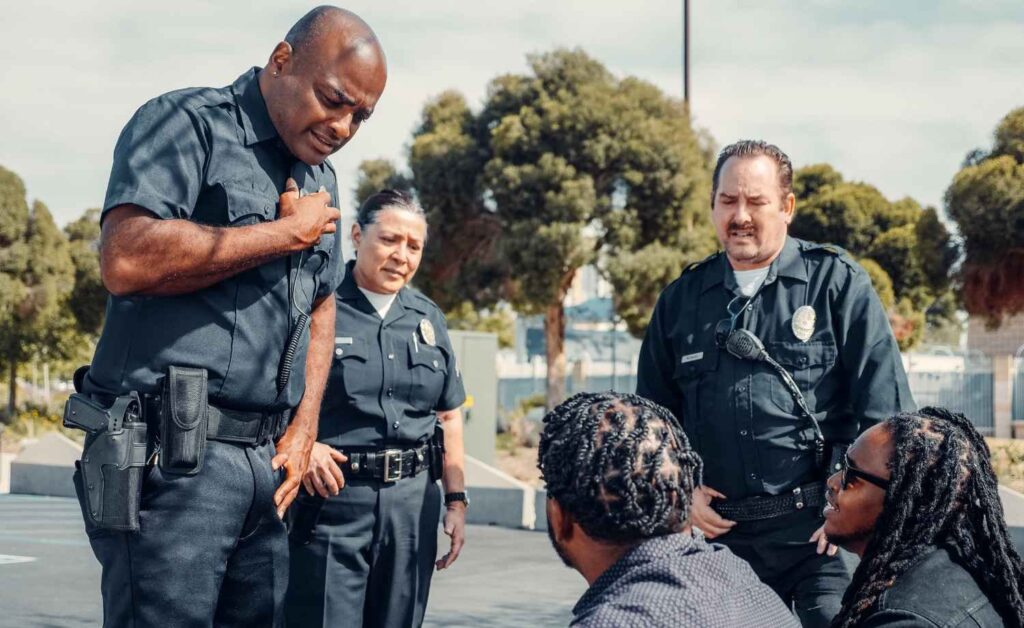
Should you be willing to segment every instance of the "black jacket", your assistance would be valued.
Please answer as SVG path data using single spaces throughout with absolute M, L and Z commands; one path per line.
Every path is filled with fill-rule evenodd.
M 887 627 L 892 628 L 1002 628 L 1006 625 L 984 592 L 966 569 L 954 561 L 947 550 L 934 547 L 896 580 L 893 586 L 883 593 L 874 607 L 859 625 L 863 628 Z

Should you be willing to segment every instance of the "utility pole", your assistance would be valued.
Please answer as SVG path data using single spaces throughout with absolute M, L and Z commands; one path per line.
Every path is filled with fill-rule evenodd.
M 683 99 L 689 106 L 690 102 L 690 87 L 689 64 L 690 55 L 689 40 L 689 27 L 690 23 L 689 10 L 689 0 L 683 0 L 683 44 L 682 55 L 683 77 Z

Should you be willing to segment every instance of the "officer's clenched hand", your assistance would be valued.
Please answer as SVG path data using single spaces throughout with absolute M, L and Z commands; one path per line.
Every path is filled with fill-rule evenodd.
M 835 556 L 838 551 L 838 547 L 828 542 L 828 540 L 824 530 L 824 524 L 818 529 L 816 530 L 809 540 L 809 542 L 817 542 L 817 554 L 823 554 L 827 548 L 828 556 Z
M 447 508 L 444 518 L 444 531 L 451 539 L 450 551 L 434 563 L 437 569 L 442 570 L 452 565 L 458 557 L 465 542 L 465 522 L 466 506 L 464 502 L 457 501 L 451 503 Z
M 276 454 L 271 461 L 272 470 L 276 471 L 283 467 L 286 472 L 285 478 L 274 494 L 274 500 L 279 516 L 283 517 L 285 512 L 297 495 L 300 484 L 308 466 L 312 447 L 315 441 L 314 437 L 307 432 L 299 429 L 293 424 L 276 443 Z
M 331 197 L 322 186 L 319 192 L 300 197 L 299 189 L 294 179 L 289 178 L 286 183 L 285 191 L 279 198 L 279 221 L 288 224 L 299 251 L 317 243 L 324 234 L 335 233 L 337 229 L 337 222 L 340 218 L 340 210 L 330 206 Z
M 709 540 L 728 532 L 737 522 L 725 519 L 712 509 L 710 505 L 712 498 L 726 499 L 725 495 L 707 486 L 700 486 L 693 493 L 693 504 L 691 516 L 692 524 L 699 528 Z
M 349 460 L 346 456 L 332 447 L 319 442 L 314 444 L 311 452 L 309 465 L 303 478 L 302 482 L 306 490 L 310 495 L 317 494 L 325 498 L 338 494 L 345 484 L 344 477 L 339 465 Z

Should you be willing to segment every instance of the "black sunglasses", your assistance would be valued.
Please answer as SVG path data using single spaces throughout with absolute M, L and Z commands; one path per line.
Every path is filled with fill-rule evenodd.
M 737 322 L 745 307 L 749 304 L 753 297 L 745 297 L 742 295 L 736 295 L 727 305 L 727 312 L 729 316 L 718 321 L 715 328 L 715 337 L 716 345 L 721 349 L 725 349 L 727 341 L 730 335 L 736 328 Z M 739 302 L 739 308 L 734 312 L 733 308 Z M 744 298 L 746 300 L 741 302 Z
M 887 491 L 890 484 L 889 480 L 877 476 L 858 469 L 852 466 L 848 456 L 844 456 L 844 463 L 841 472 L 841 485 L 843 490 L 847 489 L 851 477 L 862 479 L 882 489 Z

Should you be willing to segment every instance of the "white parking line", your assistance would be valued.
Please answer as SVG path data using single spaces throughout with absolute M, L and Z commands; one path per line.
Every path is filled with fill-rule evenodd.
M 7 555 L 0 554 L 0 565 L 23 563 L 31 562 L 37 559 L 34 557 Z

